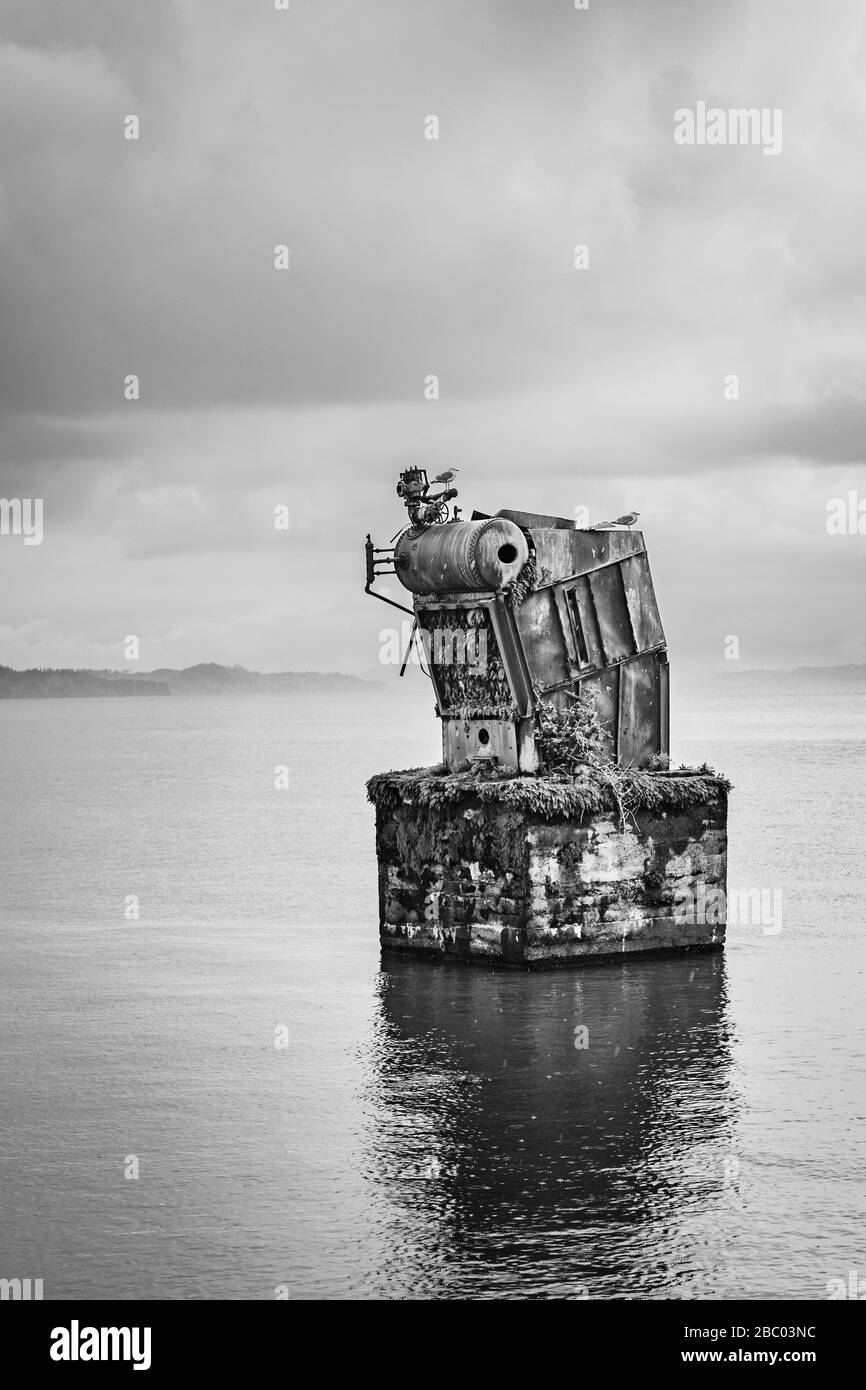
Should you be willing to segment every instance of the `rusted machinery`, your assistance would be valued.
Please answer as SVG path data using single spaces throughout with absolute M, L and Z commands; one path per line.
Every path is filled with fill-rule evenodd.
M 411 519 L 392 547 L 377 548 L 367 535 L 367 591 L 401 608 L 372 588 L 378 575 L 393 572 L 413 597 L 413 635 L 421 641 L 442 724 L 444 763 L 454 772 L 480 760 L 496 759 L 501 766 L 529 773 L 543 770 L 538 746 L 539 712 L 545 703 L 565 706 L 579 690 L 592 691 L 611 759 L 623 766 L 644 767 L 669 749 L 669 671 L 664 637 L 642 532 L 606 527 L 578 529 L 570 519 L 504 509 L 492 517 L 475 512 L 468 522 L 447 508 L 455 489 L 433 493 L 423 470 L 410 468 L 397 486 Z M 454 473 L 441 474 L 433 483 L 450 483 Z

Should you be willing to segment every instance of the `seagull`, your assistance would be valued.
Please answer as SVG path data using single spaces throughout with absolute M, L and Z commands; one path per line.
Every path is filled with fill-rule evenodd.
M 638 520 L 640 513 L 635 511 L 623 515 L 613 521 L 606 523 L 601 523 L 597 529 L 604 529 L 615 526 L 626 526 L 630 529 Z
M 455 468 L 443 472 L 436 476 L 433 481 L 436 483 L 450 483 L 453 479 L 459 470 Z

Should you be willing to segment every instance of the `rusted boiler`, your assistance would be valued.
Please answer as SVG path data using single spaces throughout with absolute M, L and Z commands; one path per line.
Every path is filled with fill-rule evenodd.
M 444 498 L 456 495 L 453 489 L 434 495 L 422 469 L 404 472 L 398 490 L 409 510 L 410 524 L 392 548 L 376 548 L 367 537 L 367 592 L 379 574 L 393 573 L 413 596 L 412 613 L 434 689 L 443 735 L 443 760 L 452 772 L 494 757 L 501 766 L 525 773 L 543 771 L 538 742 L 539 714 L 545 704 L 565 705 L 581 690 L 592 691 L 612 762 L 643 768 L 669 749 L 669 672 L 665 639 L 642 532 L 612 526 L 577 528 L 571 519 L 503 509 L 492 517 L 474 513 L 471 521 L 449 516 Z

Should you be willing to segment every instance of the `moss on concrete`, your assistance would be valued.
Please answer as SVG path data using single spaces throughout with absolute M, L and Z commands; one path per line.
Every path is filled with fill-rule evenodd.
M 731 784 L 707 766 L 666 771 L 617 769 L 612 773 L 592 767 L 583 768 L 574 776 L 559 774 L 528 776 L 505 775 L 484 769 L 450 774 L 443 766 L 377 773 L 367 784 L 368 799 L 381 811 L 406 803 L 428 812 L 465 802 L 482 806 L 496 806 L 552 822 L 606 812 L 616 812 L 622 820 L 637 811 L 672 811 L 708 803 L 725 803 Z

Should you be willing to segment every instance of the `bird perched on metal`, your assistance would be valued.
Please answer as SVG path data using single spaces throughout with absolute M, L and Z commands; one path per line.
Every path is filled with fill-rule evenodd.
M 453 479 L 459 470 L 455 468 L 443 472 L 436 476 L 433 480 L 436 483 L 450 483 Z
M 616 526 L 625 526 L 630 529 L 638 520 L 640 513 L 635 511 L 623 515 L 613 521 L 599 524 L 598 530 Z

